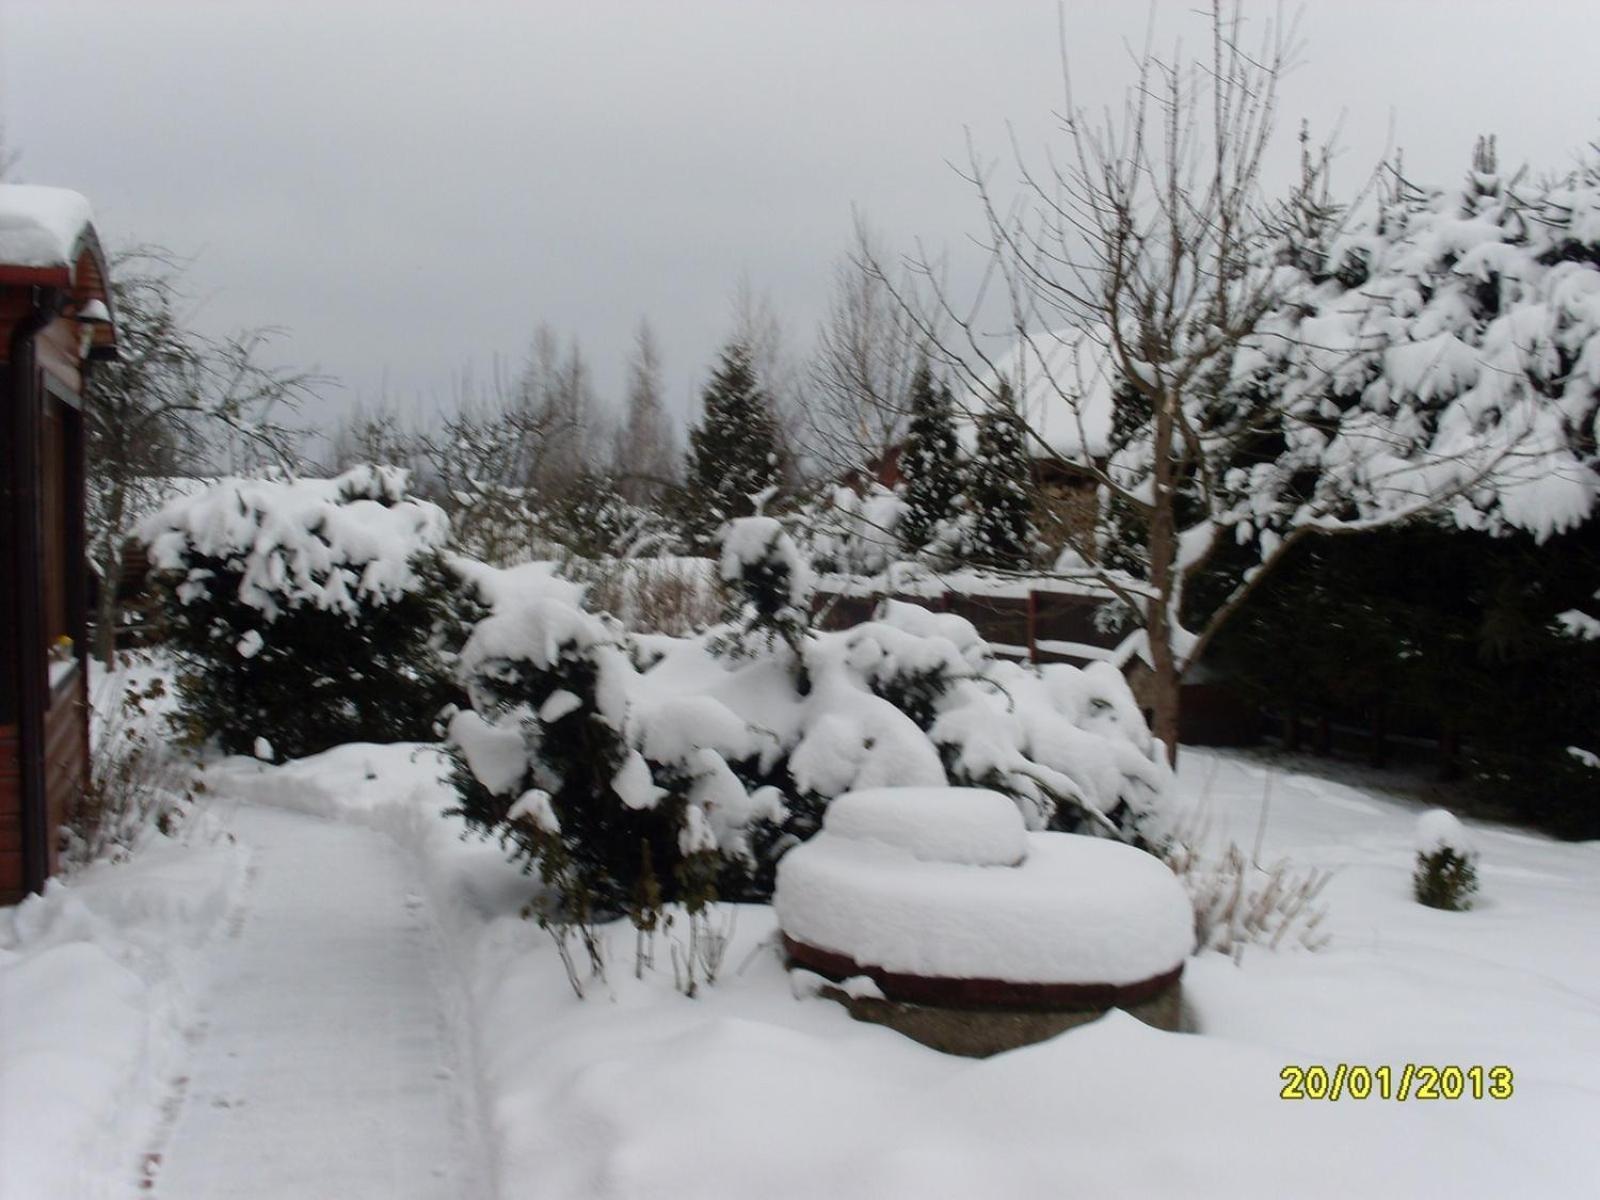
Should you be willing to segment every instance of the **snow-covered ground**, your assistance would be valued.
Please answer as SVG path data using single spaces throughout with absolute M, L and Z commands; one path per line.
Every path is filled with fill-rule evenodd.
M 795 997 L 771 946 L 771 911 L 742 907 L 722 978 L 693 1001 L 675 991 L 666 947 L 657 949 L 658 970 L 634 979 L 632 930 L 611 931 L 607 979 L 580 1002 L 569 987 L 549 936 L 519 916 L 529 883 L 438 811 L 449 803 L 433 750 L 350 746 L 279 769 L 237 762 L 212 772 L 215 789 L 339 815 L 387 829 L 411 849 L 468 993 L 496 1171 L 503 1197 L 966 1196 L 1579 1195 L 1600 1176 L 1600 890 L 1600 844 L 1571 845 L 1495 827 L 1475 827 L 1482 858 L 1478 906 L 1461 915 L 1419 908 L 1408 894 L 1416 806 L 1308 776 L 1275 772 L 1261 853 L 1337 872 L 1324 894 L 1332 942 L 1323 952 L 1246 950 L 1239 964 L 1214 953 L 1192 961 L 1185 981 L 1199 1034 L 1163 1034 L 1116 1015 L 1047 1043 L 980 1062 L 947 1058 L 875 1026 L 857 1024 L 829 1000 Z M 1281 1101 L 1284 1065 L 1343 1062 L 1403 1070 L 1404 1064 L 1510 1066 L 1516 1085 L 1510 1100 Z M 1208 808 L 1214 835 L 1254 847 L 1268 768 L 1251 759 L 1189 751 L 1181 768 L 1184 795 Z
M 140 1163 L 138 1152 L 161 1123 L 171 1080 L 182 1073 L 209 976 L 204 950 L 235 913 L 247 870 L 248 851 L 222 834 L 214 822 L 203 817 L 190 821 L 179 839 L 152 837 L 128 863 L 100 863 L 14 908 L 0 908 L 0 1199 L 49 1200 L 130 1195 Z
M 293 1029 L 266 1029 L 309 911 L 332 945 L 359 935 L 372 962 L 410 963 L 409 976 L 321 995 L 319 1029 L 347 1028 L 373 1062 L 386 1037 L 413 1044 L 410 1062 L 476 1064 L 475 1086 L 444 1090 L 431 1072 L 401 1073 L 362 1108 L 339 1086 L 293 1088 L 293 1058 L 280 1096 L 302 1096 L 297 1124 L 334 1132 L 347 1166 L 443 1102 L 419 1148 L 447 1160 L 422 1194 L 519 1197 L 882 1197 L 1586 1195 L 1600 1173 L 1600 847 L 1474 824 L 1482 890 L 1469 913 L 1421 909 L 1408 893 L 1417 805 L 1276 768 L 1263 829 L 1266 766 L 1258 759 L 1187 751 L 1180 773 L 1184 796 L 1207 807 L 1215 837 L 1336 872 L 1323 895 L 1332 942 L 1321 952 L 1246 949 L 1238 963 L 1215 953 L 1190 961 L 1185 985 L 1198 1033 L 1164 1034 L 1117 1014 L 1046 1043 L 981 1061 L 944 1057 L 878 1026 L 854 1023 L 834 1002 L 794 993 L 773 949 L 770 910 L 741 906 L 720 980 L 691 1000 L 675 990 L 667 942 L 639 981 L 631 929 L 609 931 L 607 978 L 575 997 L 548 934 L 520 916 L 531 882 L 440 812 L 451 801 L 433 748 L 348 746 L 278 768 L 238 759 L 208 769 L 213 819 L 227 823 L 264 872 L 305 852 L 286 889 L 237 888 L 241 856 L 230 846 L 159 847 L 126 866 L 98 868 L 12 919 L 0 957 L 7 1016 L 3 1055 L 6 1142 L 3 1197 L 113 1195 L 112 1179 L 134 1180 L 143 1146 L 164 1152 L 154 1195 L 183 1179 L 184 1130 L 251 1129 L 251 1100 L 272 1100 L 249 1055 L 288 1053 Z M 1284 1066 L 1343 1063 L 1403 1070 L 1405 1063 L 1512 1068 L 1510 1099 L 1282 1101 Z M 236 903 L 239 936 L 214 941 L 209 1028 L 187 1045 L 175 1032 L 195 1016 L 196 946 Z M 471 1147 L 439 1148 L 438 1134 L 481 1101 L 493 1184 L 471 1177 Z M 302 1195 L 317 1195 L 339 1165 L 334 1151 L 304 1155 Z M 372 894 L 316 912 L 318 891 L 366 879 Z M 253 1000 L 239 954 L 252 929 L 265 943 Z M 174 1101 L 170 1138 L 154 1131 L 161 1097 Z M 196 1175 L 228 1191 L 222 1159 Z M 373 993 L 405 1019 L 373 1019 Z M 406 986 L 434 998 L 411 1012 Z M 243 1109 L 195 1110 L 219 1097 Z M 262 1107 L 260 1128 L 288 1118 Z M 413 898 L 389 904 L 402 879 Z

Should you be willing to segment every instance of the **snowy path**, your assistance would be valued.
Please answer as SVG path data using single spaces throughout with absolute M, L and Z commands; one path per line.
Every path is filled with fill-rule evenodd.
M 368 829 L 241 803 L 224 817 L 236 837 L 253 851 L 253 876 L 236 933 L 213 948 L 213 986 L 170 1129 L 149 1155 L 147 1194 L 163 1200 L 365 1200 L 477 1200 L 490 1194 L 477 1144 L 470 1078 L 458 1062 L 457 1043 L 439 982 L 444 974 L 437 932 L 420 896 L 408 890 L 405 859 L 389 838 Z

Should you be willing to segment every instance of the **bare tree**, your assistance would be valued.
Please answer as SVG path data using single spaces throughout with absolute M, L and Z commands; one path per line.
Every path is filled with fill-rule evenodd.
M 261 357 L 275 334 L 270 330 L 249 330 L 216 339 L 190 329 L 178 310 L 180 275 L 172 255 L 159 249 L 143 248 L 118 256 L 114 272 L 120 351 L 117 361 L 99 365 L 91 372 L 86 390 L 85 425 L 88 478 L 86 518 L 89 554 L 99 576 L 95 652 L 109 666 L 122 613 L 118 595 L 122 583 L 125 546 L 138 520 L 171 495 L 181 479 L 249 465 L 293 469 L 297 463 L 301 433 L 283 420 L 324 381 L 312 373 L 266 366 Z
M 343 417 L 328 440 L 328 465 L 337 473 L 361 464 L 379 464 L 406 468 L 416 475 L 426 462 L 423 450 L 426 434 L 412 422 L 408 422 L 389 397 L 382 395 L 371 401 L 358 401 Z
M 610 464 L 606 460 L 612 434 L 593 387 L 589 365 L 575 337 L 563 349 L 554 331 L 542 323 L 535 332 L 527 363 L 514 388 L 516 401 L 527 414 L 548 414 L 542 426 L 546 442 L 538 456 L 538 476 L 531 485 L 552 490 L 565 487 L 589 474 L 606 472 Z
M 819 330 L 809 372 L 810 389 L 803 410 L 803 442 L 806 455 L 836 477 L 883 462 L 904 438 L 911 408 L 910 391 L 923 355 L 923 336 L 871 265 L 885 258 L 866 226 L 857 226 L 857 247 L 835 267 L 828 311 Z
M 437 429 L 419 436 L 417 451 L 451 521 L 456 540 L 469 555 L 500 566 L 532 558 L 539 550 L 539 491 L 560 475 L 550 462 L 550 455 L 571 453 L 565 414 L 543 394 L 528 394 L 529 372 L 510 385 L 497 372 L 487 387 L 479 387 L 470 371 L 458 375 L 450 408 Z
M 933 263 L 914 260 L 929 306 L 903 294 L 881 262 L 874 266 L 941 357 L 965 376 L 974 417 L 1007 385 L 1018 387 L 1035 457 L 1094 488 L 1093 519 L 1068 532 L 1068 549 L 1052 573 L 1085 581 L 1115 601 L 1130 627 L 1119 654 L 1148 661 L 1147 697 L 1156 733 L 1176 756 L 1181 679 L 1219 632 L 1299 540 L 1358 532 L 1444 512 L 1470 528 L 1523 527 L 1542 538 L 1585 517 L 1599 489 L 1592 442 L 1580 431 L 1595 402 L 1572 365 L 1579 340 L 1600 347 L 1600 324 L 1567 303 L 1573 246 L 1591 239 L 1573 220 L 1580 180 L 1542 197 L 1517 197 L 1512 184 L 1485 184 L 1493 155 L 1482 155 L 1464 203 L 1397 183 L 1372 222 L 1350 231 L 1327 195 L 1328 151 L 1302 134 L 1299 179 L 1274 197 L 1261 184 L 1283 77 L 1295 50 L 1293 30 L 1269 25 L 1255 49 L 1244 45 L 1242 7 L 1215 2 L 1203 58 L 1158 54 L 1148 41 L 1121 109 L 1097 119 L 1072 106 L 1069 80 L 1063 153 L 1037 172 L 1017 153 L 1022 200 L 1002 207 L 974 154 L 971 176 L 986 218 L 990 267 L 973 306 L 958 310 Z M 1519 284 L 1488 294 L 1481 276 L 1455 269 L 1463 237 Z M 992 288 L 1009 312 L 1003 359 L 979 322 Z M 1186 607 L 1192 588 L 1229 547 L 1222 597 Z M 1553 404 L 1562 393 L 1588 401 Z M 1560 338 L 1568 358 L 1548 350 Z
M 663 405 L 660 354 L 657 342 L 648 322 L 641 319 L 629 363 L 625 410 L 615 438 L 613 472 L 622 495 L 631 502 L 643 504 L 657 500 L 676 478 L 679 453 L 674 427 Z

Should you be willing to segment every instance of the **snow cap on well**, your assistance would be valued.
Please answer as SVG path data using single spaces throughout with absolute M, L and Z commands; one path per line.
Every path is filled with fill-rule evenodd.
M 878 842 L 904 850 L 920 861 L 1008 867 L 1019 865 L 1027 855 L 1026 828 L 1016 804 L 1004 795 L 986 789 L 947 787 L 888 787 L 851 792 L 834 799 L 826 813 L 823 826 L 828 834 L 849 840 Z

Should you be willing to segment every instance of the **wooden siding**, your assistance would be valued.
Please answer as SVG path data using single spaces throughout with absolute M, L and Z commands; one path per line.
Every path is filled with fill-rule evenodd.
M 76 812 L 87 779 L 88 759 L 87 695 L 84 673 L 80 666 L 53 690 L 45 721 L 45 775 L 49 838 L 49 873 L 53 875 L 57 870 L 58 838 L 56 832 Z
M 18 729 L 15 724 L 0 726 L 0 904 L 16 902 L 24 894 L 25 882 L 23 862 L 21 818 L 21 780 Z
M 87 699 L 84 675 L 80 668 L 58 684 L 45 720 L 45 778 L 49 831 L 48 869 L 51 875 L 57 871 L 58 838 L 56 832 L 72 816 L 82 796 L 88 768 Z M 0 905 L 20 900 L 26 890 L 21 812 L 21 770 L 18 727 L 0 725 Z
M 35 341 L 38 365 L 63 385 L 75 397 L 82 393 L 79 323 L 68 318 L 58 317 L 37 334 Z

